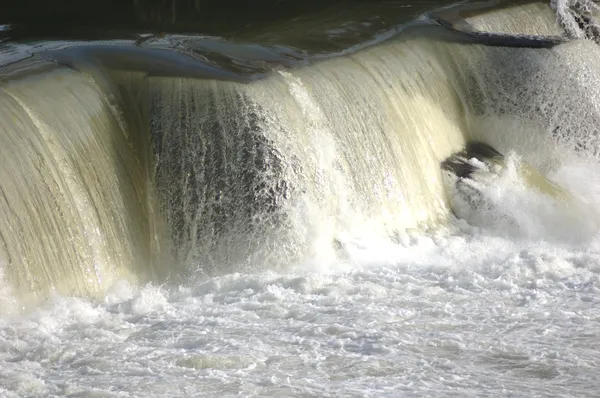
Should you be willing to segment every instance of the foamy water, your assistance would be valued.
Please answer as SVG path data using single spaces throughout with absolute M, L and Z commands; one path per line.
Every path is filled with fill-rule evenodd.
M 462 45 L 406 38 L 272 75 L 248 84 L 137 74 L 147 54 L 136 48 L 123 71 L 89 76 L 53 64 L 37 73 L 14 70 L 0 90 L 3 163 L 2 270 L 7 281 L 0 284 L 0 396 L 145 397 L 231 396 L 374 397 L 598 396 L 600 355 L 598 303 L 600 294 L 600 162 L 589 158 L 598 152 L 598 47 L 590 41 L 576 41 L 547 50 Z M 450 216 L 439 163 L 463 147 L 467 139 L 483 140 L 508 156 L 506 173 L 477 187 L 488 207 L 460 209 L 461 220 Z M 557 33 L 554 13 L 535 4 L 476 17 L 472 26 L 491 32 Z M 524 158 L 570 193 L 568 202 L 536 191 L 522 181 L 517 163 Z M 88 54 L 119 62 L 118 48 L 90 47 Z M 49 299 L 24 310 L 17 298 L 31 291 Z M 184 283 L 136 284 L 136 280 L 163 280 L 167 273 L 190 276 Z M 176 269 L 158 259 L 170 242 L 178 249 Z M 148 132 L 161 141 L 153 164 L 149 142 L 131 143 Z M 125 124 L 126 114 L 148 117 L 148 131 Z M 163 232 L 155 195 L 165 203 L 169 234 Z M 146 161 L 153 165 L 158 193 L 149 188 Z M 111 103 L 121 94 L 123 110 Z
M 400 244 L 359 240 L 347 247 L 348 260 L 321 268 L 319 258 L 304 267 L 197 279 L 180 286 L 131 286 L 124 282 L 114 285 L 99 303 L 72 297 L 55 297 L 33 311 L 3 315 L 0 321 L 0 394 L 7 397 L 40 396 L 164 397 L 201 396 L 439 396 L 597 396 L 600 356 L 598 304 L 600 300 L 600 239 L 593 234 L 574 242 L 548 229 L 548 237 L 506 236 L 491 217 L 489 227 L 473 226 L 457 219 L 447 230 L 412 236 Z M 554 178 L 598 208 L 600 165 L 572 163 L 557 169 Z M 513 210 L 531 225 L 540 214 L 521 212 L 531 205 L 513 203 Z M 578 232 L 578 225 L 555 226 Z M 545 228 L 553 214 L 544 213 Z M 511 184 L 505 184 L 505 194 L 510 195 Z

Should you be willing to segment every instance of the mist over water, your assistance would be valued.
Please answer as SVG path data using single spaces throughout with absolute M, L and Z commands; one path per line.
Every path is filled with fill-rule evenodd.
M 41 52 L 30 59 L 3 64 L 0 77 L 0 271 L 0 393 L 6 396 L 378 396 L 596 396 L 599 347 L 597 342 L 600 263 L 600 165 L 597 156 L 599 49 L 591 40 L 575 40 L 547 48 L 469 44 L 455 32 L 432 35 L 418 29 L 384 37 L 370 27 L 355 47 L 345 47 L 353 25 L 327 44 L 336 56 L 300 47 L 278 48 L 265 36 L 250 44 L 213 38 L 167 37 L 128 49 L 131 42 L 60 45 L 38 42 Z M 560 37 L 565 32 L 546 4 L 534 3 L 516 7 L 466 13 L 451 25 L 457 29 Z M 501 171 L 484 169 L 467 181 L 479 201 L 457 202 L 457 188 L 444 180 L 441 163 L 474 140 L 487 143 L 504 155 Z M 523 171 L 525 161 L 545 183 L 559 188 L 549 191 Z M 281 37 L 294 43 L 291 26 Z

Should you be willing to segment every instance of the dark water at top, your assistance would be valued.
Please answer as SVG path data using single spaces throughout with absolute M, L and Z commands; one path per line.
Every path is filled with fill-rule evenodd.
M 20 38 L 60 38 L 64 39 L 123 38 L 143 32 L 151 33 L 170 32 L 216 35 L 230 38 L 260 35 L 278 28 L 303 28 L 305 35 L 319 27 L 325 30 L 335 25 L 339 28 L 344 25 L 369 21 L 373 24 L 381 26 L 396 23 L 408 19 L 421 12 L 458 2 L 449 0 L 416 1 L 412 0 L 372 1 L 329 0 L 321 1 L 273 1 L 269 0 L 245 2 L 235 0 L 217 1 L 183 1 L 173 0 L 160 2 L 145 0 L 116 1 L 42 2 L 35 0 L 1 2 L 0 8 L 0 24 L 13 24 L 12 36 Z
M 176 1 L 159 2 L 144 1 L 95 3 L 91 2 L 49 4 L 30 0 L 25 2 L 0 4 L 0 65 L 6 65 L 39 54 L 80 70 L 82 62 L 97 64 L 99 59 L 107 66 L 139 70 L 155 75 L 223 78 L 229 80 L 245 80 L 259 78 L 275 66 L 293 66 L 354 51 L 390 38 L 409 28 L 423 34 L 423 30 L 453 41 L 464 41 L 465 37 L 456 37 L 456 33 L 442 29 L 428 17 L 428 13 L 449 9 L 461 11 L 445 12 L 445 17 L 474 10 L 515 2 L 491 1 L 486 2 L 441 0 L 352 1 L 296 2 L 253 2 L 253 6 L 233 0 L 222 2 Z M 71 46 L 76 49 L 55 52 Z

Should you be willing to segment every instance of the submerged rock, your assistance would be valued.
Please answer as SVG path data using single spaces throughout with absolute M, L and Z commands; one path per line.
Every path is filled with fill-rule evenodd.
M 459 218 L 464 219 L 473 225 L 486 226 L 499 221 L 514 232 L 521 228 L 522 220 L 530 216 L 528 209 L 535 208 L 536 203 L 554 208 L 569 206 L 575 202 L 571 194 L 524 161 L 516 156 L 506 157 L 489 145 L 482 142 L 469 142 L 463 150 L 452 155 L 441 163 L 445 183 L 453 213 Z

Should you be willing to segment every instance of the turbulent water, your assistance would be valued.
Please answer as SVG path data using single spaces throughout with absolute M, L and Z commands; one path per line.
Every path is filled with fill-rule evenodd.
M 600 312 L 600 141 L 600 48 L 590 39 L 548 39 L 565 33 L 549 5 L 535 3 L 508 9 L 473 11 L 457 16 L 451 8 L 438 13 L 479 44 L 469 44 L 461 32 L 424 27 L 422 17 L 413 30 L 402 25 L 352 47 L 337 47 L 330 56 L 296 47 L 284 49 L 257 36 L 257 44 L 174 36 L 166 38 L 179 52 L 156 46 L 133 46 L 131 42 L 3 44 L 0 62 L 0 260 L 3 280 L 0 291 L 0 394 L 4 396 L 142 397 L 157 396 L 389 396 L 596 396 L 598 391 Z M 488 143 L 506 156 L 504 171 L 490 180 L 475 181 L 478 197 L 488 205 L 453 208 L 453 187 L 445 184 L 440 164 L 472 140 Z M 519 166 L 524 160 L 558 186 L 569 198 L 550 196 L 524 180 Z M 534 49 L 501 36 L 504 45 L 487 45 L 474 31 L 545 36 Z M 23 60 L 24 48 L 36 54 Z

